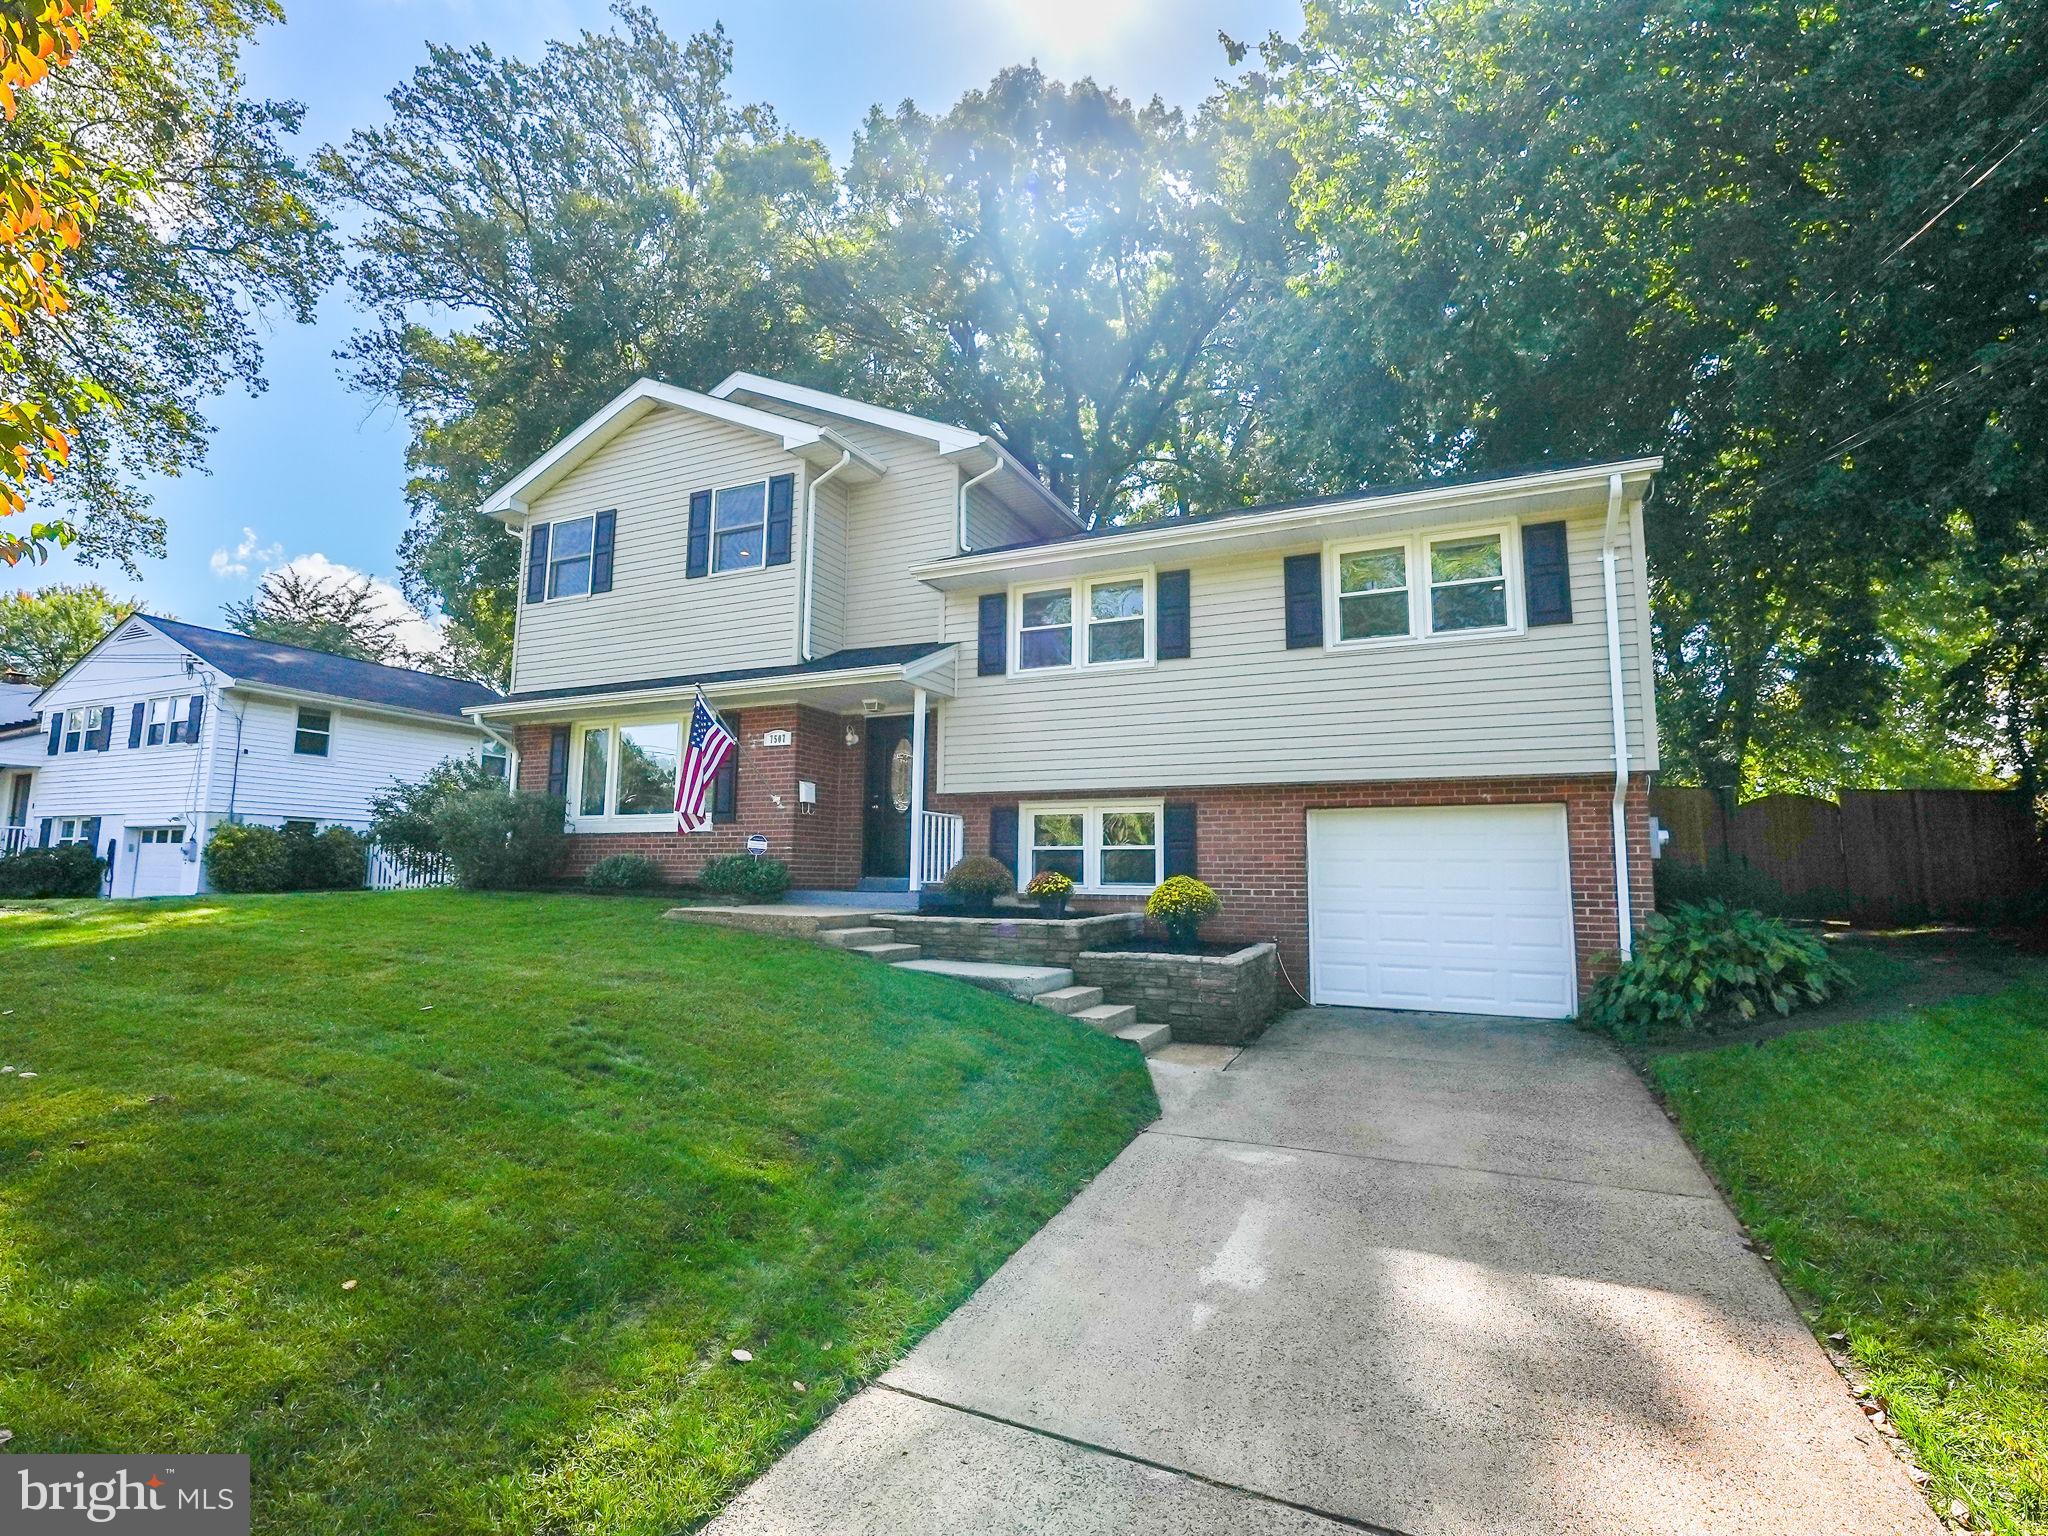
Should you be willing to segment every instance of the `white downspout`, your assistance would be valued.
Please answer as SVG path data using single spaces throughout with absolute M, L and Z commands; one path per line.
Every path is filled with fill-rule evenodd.
M 817 515 L 817 495 L 820 488 L 848 465 L 852 458 L 852 449 L 843 449 L 838 462 L 808 484 L 806 503 L 804 555 L 800 647 L 800 661 L 812 660 L 812 616 L 815 558 L 815 531 Z
M 921 687 L 913 689 L 912 745 L 908 890 L 914 894 L 922 889 L 921 873 L 924 850 L 924 824 L 927 691 Z
M 958 537 L 959 553 L 964 554 L 971 552 L 968 536 L 968 493 L 975 486 L 996 473 L 1002 468 L 1002 460 L 999 454 L 996 462 L 987 470 L 967 480 L 961 485 L 958 498 Z
M 1615 545 L 1623 499 L 1623 478 L 1616 472 L 1609 477 L 1607 519 L 1601 548 L 1615 773 L 1611 810 L 1618 944 L 1618 954 L 1625 963 L 1632 955 L 1632 914 L 1625 810 L 1628 785 L 1627 723 L 1618 607 Z
M 505 748 L 507 756 L 507 789 L 513 792 L 517 791 L 518 751 L 514 739 L 502 733 L 492 725 L 478 717 L 472 716 L 473 722 L 481 732 L 493 741 Z

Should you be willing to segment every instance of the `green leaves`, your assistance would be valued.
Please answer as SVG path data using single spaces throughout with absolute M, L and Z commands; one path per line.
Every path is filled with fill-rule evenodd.
M 1758 912 L 1708 901 L 1653 916 L 1639 935 L 1632 960 L 1597 985 L 1582 1011 L 1582 1022 L 1620 1039 L 1636 1040 L 1656 1031 L 1706 1032 L 1732 1020 L 1753 1022 L 1765 1006 L 1780 1016 L 1824 1000 L 1848 982 L 1848 973 L 1830 956 L 1821 938 Z

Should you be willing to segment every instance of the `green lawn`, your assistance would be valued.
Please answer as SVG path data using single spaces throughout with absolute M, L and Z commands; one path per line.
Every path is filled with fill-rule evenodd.
M 1742 1045 L 1654 1057 L 1648 1067 L 1687 1135 L 1728 1189 L 1743 1220 L 1770 1247 L 1823 1334 L 1845 1333 L 1848 1348 L 1930 1474 L 1937 1509 L 1962 1498 L 1979 1522 L 2007 1536 L 2048 1534 L 2048 969 L 2035 965 L 2028 980 L 2004 993 Z
M 0 1075 L 0 1418 L 13 1450 L 248 1451 L 254 1458 L 256 1528 L 266 1532 L 673 1532 L 692 1525 L 955 1306 L 1157 1113 L 1138 1053 L 1061 1016 L 817 947 L 659 921 L 660 901 L 435 893 L 0 907 L 0 1062 L 37 1073 Z

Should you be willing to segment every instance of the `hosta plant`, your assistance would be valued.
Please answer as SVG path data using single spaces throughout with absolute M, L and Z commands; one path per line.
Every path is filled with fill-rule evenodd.
M 1822 1002 L 1845 986 L 1849 977 L 1818 936 L 1756 911 L 1708 901 L 1653 916 L 1641 931 L 1631 961 L 1596 985 L 1581 1014 L 1584 1023 L 1622 1039 L 1639 1039 L 1649 1034 L 1700 1032 L 1747 1023 L 1766 1013 L 1781 1015 Z

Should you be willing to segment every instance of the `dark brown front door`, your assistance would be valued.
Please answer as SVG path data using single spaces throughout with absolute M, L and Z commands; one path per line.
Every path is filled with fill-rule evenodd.
M 907 717 L 876 717 L 866 721 L 866 749 L 863 876 L 878 878 L 907 878 L 909 866 L 909 780 L 911 720 Z

